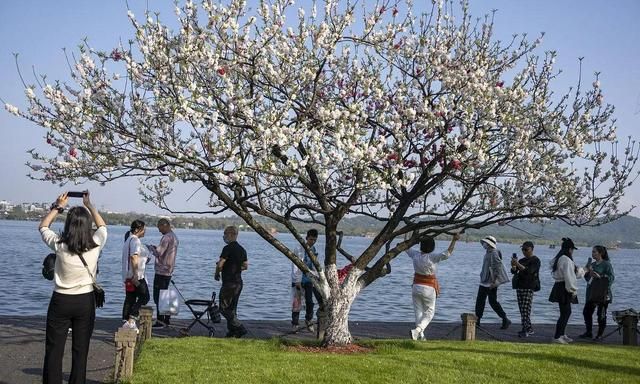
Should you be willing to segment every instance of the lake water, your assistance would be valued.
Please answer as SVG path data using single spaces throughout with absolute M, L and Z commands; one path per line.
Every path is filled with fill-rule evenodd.
M 0 315 L 45 315 L 53 286 L 52 282 L 45 280 L 40 273 L 42 260 L 49 251 L 41 240 L 36 222 L 0 221 L 0 256 L 3 261 L 0 270 Z M 254 233 L 241 232 L 238 239 L 248 252 L 249 268 L 243 275 L 244 289 L 240 298 L 238 312 L 241 319 L 285 320 L 290 318 L 289 288 L 290 284 L 290 261 Z M 219 291 L 220 283 L 213 280 L 214 264 L 218 259 L 223 244 L 221 231 L 176 229 L 180 244 L 173 280 L 187 299 L 208 299 L 213 290 Z M 460 242 L 450 259 L 441 263 L 437 274 L 443 291 L 437 303 L 434 321 L 447 322 L 458 322 L 462 312 L 473 312 L 483 254 L 481 244 Z M 362 291 L 352 308 L 350 320 L 414 321 L 411 297 L 411 287 L 413 271 L 411 259 L 402 253 L 392 263 L 392 273 L 378 280 Z M 101 258 L 99 280 L 106 290 L 107 304 L 96 312 L 98 317 L 119 318 L 125 293 L 121 281 L 121 253 L 123 236 L 128 228 L 121 226 L 109 226 L 109 237 Z M 618 249 L 609 252 L 615 272 L 614 301 L 609 310 L 640 308 L 639 295 L 640 258 L 637 250 Z M 549 263 L 557 251 L 541 246 L 534 251 L 542 262 L 541 276 L 542 288 L 534 297 L 532 319 L 533 323 L 554 323 L 558 315 L 557 306 L 547 301 L 552 284 Z M 515 292 L 508 283 L 498 289 L 499 300 L 514 323 L 520 323 Z M 352 255 L 365 249 L 371 239 L 360 237 L 346 237 L 343 242 Z M 161 235 L 154 226 L 150 226 L 142 243 L 158 244 Z M 591 254 L 591 248 L 582 247 L 574 253 L 574 260 L 584 265 Z M 507 261 L 512 252 L 519 252 L 518 245 L 498 244 Z M 573 306 L 572 324 L 582 323 L 582 305 Z M 487 303 L 484 318 L 486 322 L 497 322 L 498 318 Z M 279 239 L 292 248 L 295 243 L 291 235 L 280 234 Z M 584 280 L 579 281 L 579 299 L 583 304 L 585 285 Z M 191 318 L 191 314 L 183 304 L 178 318 Z M 153 266 L 147 268 L 147 280 L 151 289 L 153 276 Z M 322 256 L 324 238 L 320 236 L 317 247 Z M 448 242 L 437 241 L 437 250 L 448 247 Z M 346 264 L 346 259 L 339 258 L 339 267 Z M 54 230 L 59 231 L 63 225 L 56 223 Z

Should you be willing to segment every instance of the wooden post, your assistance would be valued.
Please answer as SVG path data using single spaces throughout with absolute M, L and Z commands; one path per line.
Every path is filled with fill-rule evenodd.
M 461 340 L 466 341 L 472 341 L 476 339 L 476 324 L 477 318 L 475 314 L 469 313 L 464 313 L 461 315 L 462 323 L 462 327 Z
M 144 306 L 140 308 L 139 314 L 140 322 L 139 326 L 141 338 L 142 341 L 145 341 L 151 338 L 152 332 L 152 327 L 153 307 L 149 306 Z
M 637 335 L 637 331 L 638 317 L 634 315 L 633 316 L 629 315 L 625 315 L 622 319 L 623 337 L 623 345 L 630 345 L 637 346 L 638 344 Z
M 119 382 L 124 379 L 129 379 L 133 373 L 134 355 L 135 351 L 137 334 L 136 330 L 120 328 L 116 333 L 114 338 L 116 350 L 115 351 L 114 380 L 115 382 Z

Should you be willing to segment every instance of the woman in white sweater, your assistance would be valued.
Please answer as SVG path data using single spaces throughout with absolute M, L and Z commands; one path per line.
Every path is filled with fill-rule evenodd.
M 577 279 L 581 277 L 584 273 L 583 269 L 576 266 L 573 260 L 573 251 L 577 249 L 570 238 L 563 238 L 561 248 L 557 255 L 552 260 L 552 275 L 555 282 L 549 297 L 549 301 L 558 303 L 560 312 L 560 316 L 557 322 L 554 337 L 551 342 L 562 344 L 567 344 L 574 341 L 565 334 L 565 330 L 571 314 L 571 304 L 577 304 Z
M 50 225 L 59 213 L 63 212 L 68 202 L 67 192 L 60 195 L 51 207 L 51 211 L 42 219 L 39 228 L 43 240 L 56 254 L 55 270 L 54 275 L 55 287 L 48 307 L 46 325 L 46 341 L 43 379 L 43 383 L 62 383 L 62 364 L 68 330 L 72 328 L 72 362 L 69 383 L 84 383 L 86 379 L 87 357 L 95 320 L 95 300 L 93 290 L 93 280 L 96 274 L 99 254 L 106 242 L 107 236 L 106 224 L 90 201 L 89 192 L 85 191 L 83 195 L 83 206 L 73 207 L 68 211 L 63 230 L 60 235 L 50 229 Z M 97 231 L 92 231 L 92 223 L 96 223 Z M 82 261 L 79 255 L 84 258 L 86 265 Z

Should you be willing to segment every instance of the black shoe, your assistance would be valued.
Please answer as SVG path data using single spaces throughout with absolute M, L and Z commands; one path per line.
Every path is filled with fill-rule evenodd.
M 508 318 L 504 318 L 502 321 L 502 325 L 501 325 L 500 329 L 504 330 L 508 329 L 511 323 L 512 323 Z
M 240 338 L 248 333 L 248 331 L 244 328 L 238 329 L 235 333 L 234 337 L 239 338 Z
M 588 332 L 586 332 L 578 336 L 579 338 L 584 339 L 592 339 L 593 337 L 592 333 Z
M 527 331 L 523 330 L 522 330 L 518 332 L 518 337 L 521 338 L 525 338 L 529 336 Z

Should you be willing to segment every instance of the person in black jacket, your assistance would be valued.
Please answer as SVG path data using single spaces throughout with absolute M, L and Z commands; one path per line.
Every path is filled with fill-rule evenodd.
M 533 254 L 534 244 L 530 241 L 525 241 L 521 248 L 524 257 L 519 260 L 514 252 L 511 262 L 511 273 L 515 275 L 512 281 L 513 287 L 516 290 L 519 309 L 521 316 L 522 330 L 518 332 L 518 336 L 523 338 L 534 334 L 531 323 L 530 317 L 534 292 L 540 290 L 539 271 L 541 263 L 539 259 Z
M 223 240 L 226 244 L 221 253 L 219 261 L 217 262 L 214 277 L 216 281 L 222 280 L 222 284 L 219 295 L 220 307 L 220 311 L 227 321 L 227 327 L 228 331 L 226 337 L 234 337 L 239 338 L 246 334 L 247 330 L 237 316 L 237 307 L 239 298 L 243 287 L 242 272 L 248 269 L 248 262 L 246 250 L 237 242 L 238 232 L 238 228 L 234 226 L 227 226 L 224 231 L 223 236 Z

